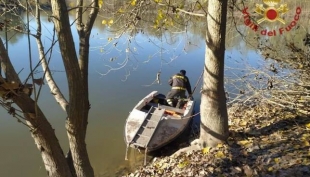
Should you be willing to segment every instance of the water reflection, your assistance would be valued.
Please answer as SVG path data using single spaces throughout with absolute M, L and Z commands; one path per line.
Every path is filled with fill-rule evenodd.
M 168 78 L 177 72 L 181 69 L 186 69 L 189 77 L 194 84 L 201 73 L 204 59 L 204 49 L 203 40 L 197 40 L 191 43 L 196 45 L 191 47 L 189 52 L 183 49 L 188 45 L 188 41 L 184 39 L 182 35 L 167 36 L 171 39 L 174 37 L 176 42 L 171 45 L 166 44 L 159 39 L 141 34 L 136 37 L 130 45 L 127 42 L 128 36 L 124 35 L 124 37 L 117 40 L 119 44 L 116 49 L 112 47 L 113 43 L 107 45 L 108 39 L 113 34 L 106 29 L 103 32 L 101 28 L 95 28 L 92 34 L 91 43 L 89 83 L 90 87 L 90 98 L 91 108 L 89 116 L 89 122 L 87 138 L 87 143 L 91 162 L 98 176 L 113 176 L 121 167 L 130 168 L 137 165 L 141 165 L 140 161 L 144 156 L 138 152 L 134 152 L 133 158 L 129 161 L 124 161 L 126 148 L 123 138 L 123 127 L 128 113 L 137 102 L 148 93 L 154 90 L 158 90 L 164 92 L 168 92 L 170 88 L 167 83 Z M 0 135 L 0 141 L 5 142 L 1 144 L 0 176 L 44 176 L 46 173 L 40 155 L 31 137 L 28 129 L 22 125 L 18 123 L 2 109 L 0 109 L 2 117 L 0 120 L 1 131 L 6 132 Z M 65 124 L 65 114 L 59 107 L 50 93 L 48 87 L 44 84 L 39 103 L 55 130 L 62 147 L 66 152 L 68 148 L 67 138 L 64 126 Z M 23 80 L 27 77 L 29 73 L 27 51 L 27 40 L 26 36 L 19 35 L 19 40 L 15 43 L 9 43 L 10 55 L 12 61 Z M 67 88 L 64 70 L 57 48 L 53 54 L 50 66 L 53 72 L 55 79 L 66 96 Z M 37 50 L 34 39 L 31 40 L 31 48 L 34 62 L 38 62 Z M 112 71 L 106 75 L 100 75 L 109 71 L 109 67 L 117 67 L 127 59 L 128 59 L 126 66 L 119 70 Z M 45 21 L 43 35 L 48 36 L 51 31 L 51 24 Z M 156 78 L 156 73 L 161 70 L 161 84 L 155 84 L 151 85 Z M 125 52 L 128 47 L 137 49 L 131 53 Z M 43 77 L 39 68 L 34 77 Z M 50 41 L 45 39 L 45 48 L 48 49 Z M 199 98 L 199 88 L 194 96 Z M 113 61 L 109 60 L 112 56 L 117 58 Z M 104 47 L 104 51 L 100 50 Z M 32 22 L 31 25 L 35 26 Z
M 183 33 L 165 33 L 159 37 L 151 32 L 139 33 L 133 38 L 129 35 L 124 35 L 120 38 L 113 38 L 118 34 L 112 33 L 112 29 L 101 24 L 103 18 L 99 17 L 92 33 L 89 71 L 90 99 L 91 106 L 87 138 L 87 142 L 90 159 L 97 176 L 114 176 L 119 169 L 130 169 L 143 163 L 144 154 L 132 149 L 128 153 L 129 161 L 125 161 L 126 146 L 123 139 L 124 123 L 129 111 L 140 99 L 153 90 L 158 90 L 164 93 L 168 92 L 170 87 L 166 84 L 169 77 L 182 69 L 187 70 L 187 74 L 193 86 L 203 70 L 205 45 L 203 35 L 203 31 L 199 26 L 190 28 L 187 34 Z M 1 143 L 0 160 L 0 176 L 25 177 L 42 176 L 46 175 L 39 152 L 33 142 L 28 129 L 17 122 L 1 108 L 0 111 L 1 116 L 0 123 L 0 139 Z M 231 76 L 239 71 L 232 72 L 232 68 L 242 68 L 249 65 L 259 68 L 262 61 L 260 54 L 248 48 L 244 43 L 240 43 L 241 37 L 228 37 L 228 45 L 226 53 L 226 66 L 225 75 Z M 67 137 L 65 130 L 65 114 L 59 107 L 50 93 L 48 87 L 44 85 L 39 103 L 55 130 L 64 151 L 68 149 Z M 29 73 L 27 41 L 26 36 L 13 33 L 9 45 L 9 53 L 16 70 L 20 72 L 21 79 L 25 79 Z M 67 95 L 67 88 L 64 70 L 58 50 L 55 47 L 50 66 L 54 76 L 64 94 Z M 43 32 L 43 36 L 50 36 L 52 29 L 52 25 L 45 16 Z M 38 62 L 37 50 L 33 38 L 31 48 L 34 62 Z M 152 84 L 156 77 L 156 73 L 161 71 L 161 84 Z M 44 43 L 46 50 L 50 44 L 50 39 L 45 38 Z M 199 86 L 193 96 L 199 102 Z M 226 86 L 230 92 L 238 92 L 235 87 Z M 36 77 L 43 77 L 39 68 Z M 31 28 L 35 33 L 35 25 L 32 21 Z M 109 70 L 112 68 L 122 68 L 118 70 Z M 76 39 L 78 34 L 74 33 Z

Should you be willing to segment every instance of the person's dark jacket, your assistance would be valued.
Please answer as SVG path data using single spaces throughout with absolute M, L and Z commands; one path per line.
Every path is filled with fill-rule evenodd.
M 192 93 L 190 82 L 187 76 L 184 75 L 180 73 L 176 74 L 170 78 L 168 82 L 171 87 L 172 85 L 172 89 L 176 89 L 187 90 L 189 95 L 193 94 Z

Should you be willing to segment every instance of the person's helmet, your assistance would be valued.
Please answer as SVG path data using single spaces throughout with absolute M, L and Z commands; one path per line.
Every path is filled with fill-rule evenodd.
M 184 70 L 180 70 L 180 72 L 182 75 L 186 75 L 186 71 Z

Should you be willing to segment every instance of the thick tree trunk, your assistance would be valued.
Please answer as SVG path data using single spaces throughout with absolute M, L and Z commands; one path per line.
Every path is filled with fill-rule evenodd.
M 85 142 L 86 132 L 87 123 L 89 107 L 88 94 L 88 88 L 86 85 L 85 78 L 82 74 L 79 66 L 74 43 L 73 38 L 70 27 L 69 18 L 65 1 L 61 0 L 53 0 L 51 1 L 55 27 L 58 36 L 60 48 L 68 80 L 69 92 L 69 108 L 67 121 L 66 126 L 69 139 L 69 143 L 73 161 L 75 170 L 78 177 L 90 177 L 94 176 L 94 173 L 90 163 Z
M 64 155 L 54 131 L 54 130 L 47 120 L 45 116 L 40 109 L 30 97 L 21 92 L 16 96 L 15 94 L 12 99 L 16 104 L 23 112 L 27 124 L 30 128 L 32 136 L 41 154 L 48 176 L 59 177 L 67 176 L 70 177 L 72 176 Z M 5 72 L 6 78 L 8 82 L 12 82 L 12 81 L 20 83 L 18 76 L 14 69 L 4 48 L 1 38 L 0 39 L 0 51 L 2 62 L 3 60 L 2 66 Z
M 55 177 L 61 177 L 65 176 L 68 177 L 72 176 L 71 172 L 63 152 L 53 129 L 50 124 L 45 117 L 41 110 L 37 107 L 37 113 L 35 113 L 35 102 L 26 95 L 22 93 L 19 97 L 14 97 L 13 101 L 23 110 L 27 123 L 31 129 L 31 134 L 41 154 L 48 176 Z
M 228 136 L 228 119 L 225 95 L 224 88 L 224 64 L 225 42 L 226 21 L 227 7 L 227 0 L 209 0 L 208 3 L 207 28 L 206 37 L 206 48 L 203 81 L 201 102 L 200 111 L 201 109 L 200 141 L 203 147 L 208 146 L 214 146 L 221 142 L 225 141 Z

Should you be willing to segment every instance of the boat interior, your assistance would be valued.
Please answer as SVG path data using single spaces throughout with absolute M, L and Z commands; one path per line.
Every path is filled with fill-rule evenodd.
M 175 98 L 174 101 L 174 107 L 171 106 L 167 103 L 165 95 L 161 94 L 157 94 L 152 100 L 142 107 L 141 111 L 148 112 L 152 107 L 156 107 L 160 109 L 165 109 L 165 114 L 174 116 L 175 117 L 181 117 L 184 113 L 187 101 L 186 99 L 179 99 Z

